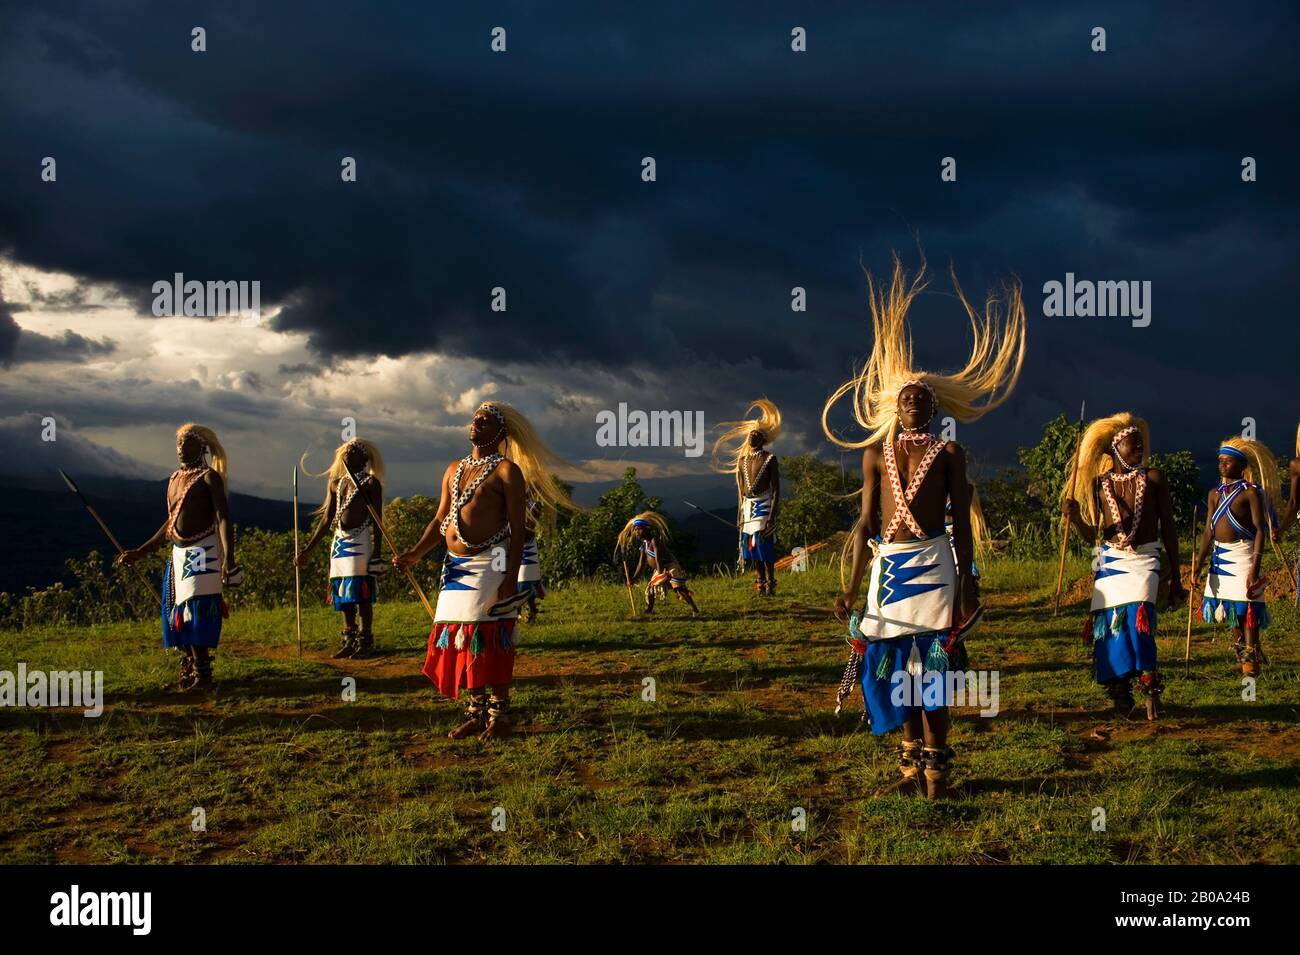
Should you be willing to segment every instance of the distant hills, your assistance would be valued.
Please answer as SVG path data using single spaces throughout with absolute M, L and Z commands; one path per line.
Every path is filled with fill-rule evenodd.
M 0 476 L 0 518 L 11 530 L 11 547 L 0 555 L 0 591 L 23 593 L 28 586 L 43 587 L 66 578 L 65 559 L 84 556 L 92 547 L 107 556 L 113 554 L 113 547 L 75 496 L 53 469 L 48 478 Z M 125 548 L 138 546 L 158 529 L 166 519 L 165 480 L 146 480 L 73 474 L 75 482 Z M 230 504 L 237 525 L 285 531 L 292 528 L 292 503 L 234 493 Z M 310 513 L 318 501 L 300 501 L 301 527 L 310 527 Z
M 0 518 L 10 530 L 10 547 L 0 554 L 0 591 L 22 594 L 28 586 L 41 588 L 66 578 L 65 560 L 71 557 L 82 557 L 93 548 L 108 556 L 113 547 L 52 467 L 47 475 L 0 475 Z M 701 562 L 734 560 L 737 532 L 681 503 L 684 497 L 732 522 L 735 518 L 732 486 L 728 477 L 704 475 L 641 480 L 647 493 L 664 499 L 664 509 L 682 530 L 694 533 L 696 559 Z M 165 521 L 165 480 L 149 480 L 73 473 L 78 486 L 125 547 L 139 546 Z M 280 531 L 292 529 L 291 502 L 235 493 L 230 502 L 236 525 Z M 621 483 L 617 480 L 575 485 L 574 498 L 584 505 L 597 504 L 600 495 Z M 311 526 L 310 512 L 319 504 L 314 492 L 300 501 L 300 527 L 305 533 Z

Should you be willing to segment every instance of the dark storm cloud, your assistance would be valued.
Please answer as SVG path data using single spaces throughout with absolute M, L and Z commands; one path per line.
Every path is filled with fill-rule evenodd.
M 1185 424 L 1186 385 L 1202 385 L 1224 432 L 1244 414 L 1300 416 L 1289 375 L 1300 355 L 1285 315 L 1300 289 L 1295 273 L 1300 189 L 1289 174 L 1299 64 L 1287 7 L 1111 3 L 1076 11 L 1012 3 L 794 9 L 660 4 L 641 12 L 582 15 L 507 3 L 487 13 L 411 4 L 390 8 L 238 3 L 182 11 L 159 1 L 121 11 L 73 2 L 13 13 L 0 49 L 0 119 L 17 149 L 0 156 L 0 246 L 22 262 L 121 285 L 147 306 L 151 283 L 180 269 L 194 279 L 261 279 L 264 305 L 283 304 L 279 327 L 307 332 L 323 357 L 442 349 L 487 360 L 504 357 L 617 369 L 650 360 L 680 360 L 719 394 L 782 393 L 811 432 L 819 402 L 868 348 L 860 259 L 879 274 L 894 247 L 915 258 L 916 234 L 936 267 L 935 293 L 948 292 L 942 270 L 951 259 L 972 298 L 1012 271 L 1024 279 L 1031 316 L 1031 355 L 1020 393 L 999 419 L 1035 431 L 1045 411 L 1136 405 L 1189 441 L 1201 432 Z M 1043 319 L 1041 285 L 1070 271 L 1082 278 L 1152 280 L 1155 314 L 1147 330 L 1120 321 Z M 952 299 L 936 293 L 917 310 L 918 352 L 942 368 L 962 359 L 961 322 Z M 1208 344 L 1231 327 L 1268 342 L 1264 372 L 1251 378 Z M 36 165 L 45 154 L 60 159 L 58 184 L 40 183 Z M 1241 183 L 1238 164 L 1247 154 L 1260 160 L 1260 182 Z M 789 28 L 807 26 L 810 53 L 789 52 Z M 488 52 L 488 29 L 508 28 L 509 53 Z M 339 157 L 357 157 L 359 182 L 339 182 Z M 189 51 L 190 27 L 207 26 L 208 53 Z M 957 157 L 958 182 L 939 181 L 939 157 Z M 792 286 L 808 289 L 809 313 L 789 312 Z M 642 156 L 658 159 L 658 183 L 639 181 Z M 489 311 L 490 288 L 507 288 L 508 312 Z M 1106 27 L 1109 51 L 1090 52 L 1089 31 Z
M 22 329 L 13 317 L 13 310 L 0 295 L 0 366 L 8 367 L 16 363 L 63 361 L 72 361 L 110 354 L 115 350 L 115 344 L 109 340 L 93 340 L 67 330 L 61 335 L 48 336 Z

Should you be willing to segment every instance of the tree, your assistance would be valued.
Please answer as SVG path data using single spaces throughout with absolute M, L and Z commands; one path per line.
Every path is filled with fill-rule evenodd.
M 838 466 L 826 463 L 810 453 L 781 459 L 781 478 L 782 498 L 776 536 L 779 547 L 786 550 L 824 540 L 838 531 L 851 527 L 856 519 L 860 506 L 857 491 L 861 483 L 857 475 L 844 475 Z
M 1179 451 L 1163 455 L 1154 454 L 1150 456 L 1149 466 L 1162 472 L 1169 487 L 1172 499 L 1176 524 L 1179 528 L 1190 529 L 1194 521 L 1194 508 L 1204 500 L 1199 481 L 1199 471 L 1193 456 L 1190 451 Z
M 614 550 L 618 534 L 632 517 L 643 510 L 659 510 L 663 504 L 659 498 L 646 496 L 636 477 L 635 467 L 625 469 L 622 484 L 602 495 L 598 506 L 579 512 L 560 512 L 554 533 L 538 537 L 544 577 L 550 585 L 592 576 L 608 581 L 622 581 L 622 568 L 615 569 Z M 693 549 L 691 538 L 681 539 L 674 533 L 671 547 L 680 560 Z
M 1078 441 L 1084 430 L 1082 423 L 1069 421 L 1064 414 L 1046 423 L 1039 443 L 1034 448 L 1021 448 L 1018 452 L 1018 459 L 1028 472 L 1028 492 L 1039 499 L 1043 509 L 1056 516 L 1056 504 L 1071 473 L 1072 461 Z

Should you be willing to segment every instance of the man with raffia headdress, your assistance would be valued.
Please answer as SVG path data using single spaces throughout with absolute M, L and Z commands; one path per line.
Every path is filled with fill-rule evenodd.
M 936 798 L 949 796 L 948 779 L 954 753 L 947 743 L 951 686 L 946 675 L 961 640 L 980 616 L 977 584 L 971 572 L 974 558 L 965 452 L 959 444 L 932 436 L 928 430 L 940 407 L 960 422 L 973 422 L 1005 401 L 1016 385 L 1025 353 L 1026 320 L 1019 284 L 1008 285 L 1001 301 L 991 296 L 984 313 L 975 311 L 952 276 L 957 298 L 968 316 L 974 339 L 967 366 L 950 375 L 916 370 L 906 318 L 910 305 L 925 287 L 925 262 L 911 281 L 895 255 L 890 285 L 881 290 L 867 274 L 874 333 L 873 351 L 865 370 L 836 389 L 823 410 L 823 430 L 838 446 L 863 450 L 862 514 L 849 539 L 853 557 L 847 587 L 835 602 L 835 616 L 844 621 L 856 603 L 871 549 L 871 574 L 865 609 L 850 618 L 850 660 L 839 693 L 842 702 L 859 678 L 874 735 L 902 727 L 901 778 L 890 790 Z M 851 394 L 854 417 L 867 435 L 850 443 L 832 431 L 828 417 L 837 400 Z M 944 531 L 945 513 L 951 501 L 952 535 Z
M 1157 664 L 1156 638 L 1162 543 L 1170 568 L 1169 608 L 1175 608 L 1188 597 L 1180 579 L 1179 545 L 1168 482 L 1160 471 L 1148 467 L 1149 427 L 1145 421 L 1126 411 L 1091 422 L 1080 439 L 1074 486 L 1062 490 L 1062 511 L 1085 539 L 1097 542 L 1090 617 L 1084 627 L 1084 637 L 1093 647 L 1094 677 L 1112 699 L 1116 712 L 1127 717 L 1136 706 L 1130 681 L 1137 675 L 1149 720 L 1157 719 L 1163 686 Z M 1076 488 L 1087 491 L 1081 506 L 1073 497 Z
M 398 569 L 412 566 L 442 540 L 448 549 L 423 671 L 443 695 L 456 699 L 462 686 L 469 692 L 465 720 L 448 734 L 455 740 L 474 734 L 489 740 L 509 733 L 509 693 L 513 679 L 518 611 L 530 592 L 518 589 L 517 580 L 524 550 L 527 497 L 530 493 L 548 507 L 573 506 L 552 476 L 551 469 L 565 463 L 541 442 L 529 421 L 518 410 L 502 402 L 482 402 L 468 426 L 472 452 L 447 466 L 442 477 L 439 510 L 411 551 L 393 557 Z
M 1245 676 L 1258 676 L 1262 662 L 1261 633 L 1272 621 L 1261 591 L 1260 563 L 1266 536 L 1273 533 L 1280 494 L 1279 470 L 1271 452 L 1259 442 L 1236 436 L 1224 440 L 1218 450 L 1217 463 L 1222 482 L 1208 493 L 1207 520 L 1201 542 L 1193 561 L 1192 579 L 1195 583 L 1207 556 L 1213 551 L 1201 607 L 1202 621 L 1225 623 L 1236 630 L 1234 649 Z
M 188 422 L 176 432 L 176 449 L 180 467 L 170 476 L 167 489 L 167 518 L 161 528 L 141 546 L 124 552 L 117 561 L 132 564 L 152 554 L 166 540 L 172 541 L 172 554 L 164 570 L 161 615 L 164 647 L 180 649 L 182 660 L 177 690 L 208 689 L 213 686 L 211 650 L 218 647 L 223 621 L 229 613 L 222 595 L 223 585 L 238 586 L 245 574 L 235 561 L 235 539 L 228 507 L 228 471 L 225 451 L 212 429 Z
M 384 463 L 378 448 L 368 440 L 355 438 L 337 447 L 331 465 L 324 475 L 327 480 L 325 498 L 315 513 L 318 519 L 315 530 L 295 559 L 296 566 L 305 566 L 314 548 L 328 528 L 332 528 L 329 574 L 330 599 L 334 609 L 343 613 L 345 625 L 341 632 L 342 645 L 333 658 L 361 658 L 369 655 L 373 647 L 373 606 L 378 594 L 377 578 L 386 569 L 380 558 L 381 542 L 378 529 L 372 526 L 371 507 L 377 515 L 383 513 Z M 299 465 L 307 472 L 305 453 Z
M 723 423 L 724 432 L 714 444 L 712 459 L 715 470 L 735 476 L 738 496 L 738 527 L 740 534 L 740 562 L 752 561 L 756 569 L 755 592 L 772 596 L 776 591 L 775 564 L 775 534 L 780 505 L 780 484 L 779 463 L 770 448 L 780 434 L 781 415 L 774 403 L 764 397 L 752 402 L 746 414 L 757 409 L 759 417 Z
M 687 579 L 669 545 L 670 535 L 666 521 L 662 515 L 653 511 L 646 511 L 636 515 L 627 522 L 617 537 L 615 552 L 625 554 L 635 546 L 638 553 L 637 563 L 631 577 L 638 578 L 644 562 L 651 576 L 645 592 L 646 613 L 653 613 L 656 600 L 670 592 L 689 606 L 694 614 L 700 613 L 689 588 Z

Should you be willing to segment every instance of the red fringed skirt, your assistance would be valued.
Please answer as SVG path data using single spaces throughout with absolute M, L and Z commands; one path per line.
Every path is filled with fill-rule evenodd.
M 462 687 L 475 690 L 488 686 L 505 686 L 512 682 L 515 656 L 514 619 L 477 623 L 436 623 L 430 634 L 426 659 L 422 671 L 437 687 L 442 695 L 455 699 Z

